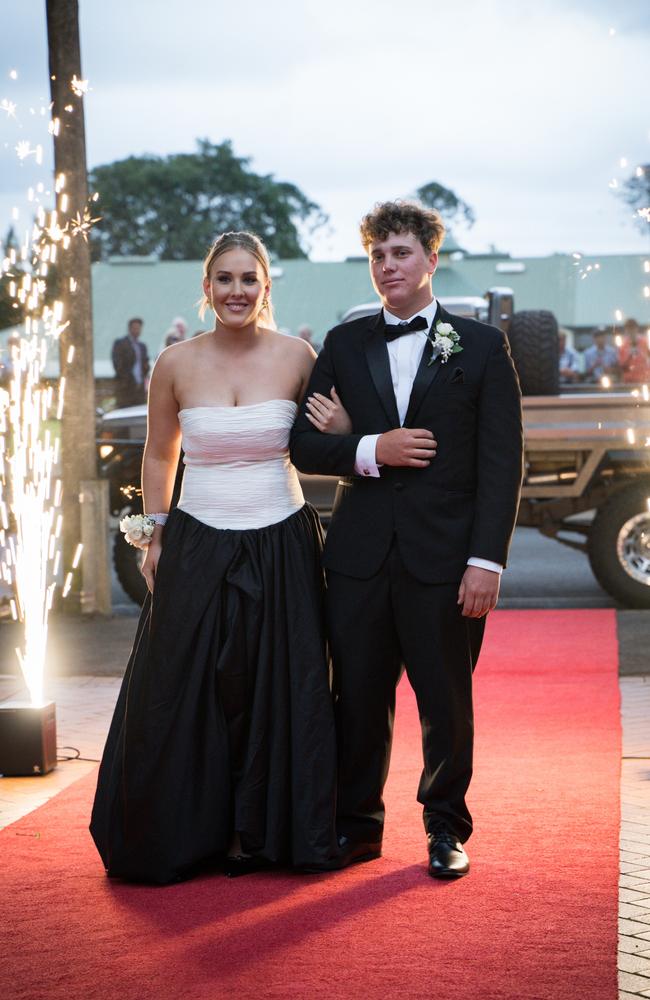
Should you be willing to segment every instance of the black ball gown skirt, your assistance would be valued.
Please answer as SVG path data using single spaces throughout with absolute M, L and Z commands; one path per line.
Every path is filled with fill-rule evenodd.
M 316 512 L 308 504 L 281 522 L 257 529 L 237 530 L 211 528 L 176 507 L 165 526 L 153 597 L 145 602 L 101 762 L 90 830 L 109 875 L 162 884 L 184 878 L 227 850 L 235 829 L 240 835 L 243 850 L 269 862 L 299 866 L 324 863 L 335 849 L 335 735 L 323 625 L 322 533 Z

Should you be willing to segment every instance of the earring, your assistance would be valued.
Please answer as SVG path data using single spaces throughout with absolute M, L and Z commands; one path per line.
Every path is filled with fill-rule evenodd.
M 267 296 L 265 295 L 262 301 L 261 306 L 262 309 L 266 309 L 268 307 L 269 303 Z

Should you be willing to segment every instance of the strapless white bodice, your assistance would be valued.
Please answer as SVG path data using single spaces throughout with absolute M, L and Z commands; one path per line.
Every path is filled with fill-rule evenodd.
M 234 529 L 257 528 L 281 521 L 303 507 L 304 499 L 296 471 L 290 461 L 288 447 L 289 435 L 297 410 L 296 402 L 284 399 L 276 399 L 242 406 L 199 406 L 179 410 L 185 466 L 179 508 L 209 526 Z

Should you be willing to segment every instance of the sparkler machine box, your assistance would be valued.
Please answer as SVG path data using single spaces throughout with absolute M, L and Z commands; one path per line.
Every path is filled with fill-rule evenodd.
M 26 701 L 8 701 L 0 703 L 0 776 L 16 776 L 39 775 L 47 773 L 56 767 L 56 731 L 55 702 L 49 702 L 37 707 Z

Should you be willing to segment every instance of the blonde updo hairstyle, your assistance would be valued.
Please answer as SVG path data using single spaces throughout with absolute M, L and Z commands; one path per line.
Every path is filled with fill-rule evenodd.
M 261 266 L 266 280 L 270 283 L 270 260 L 266 249 L 262 241 L 255 234 L 245 231 L 234 231 L 221 234 L 213 243 L 204 260 L 203 267 L 203 279 L 209 278 L 212 267 L 216 260 L 223 254 L 233 249 L 240 248 L 251 254 Z M 263 325 L 272 329 L 276 329 L 270 293 L 265 298 L 266 303 L 262 308 L 259 315 Z M 212 305 L 204 293 L 199 304 L 199 315 L 203 320 L 206 310 Z

